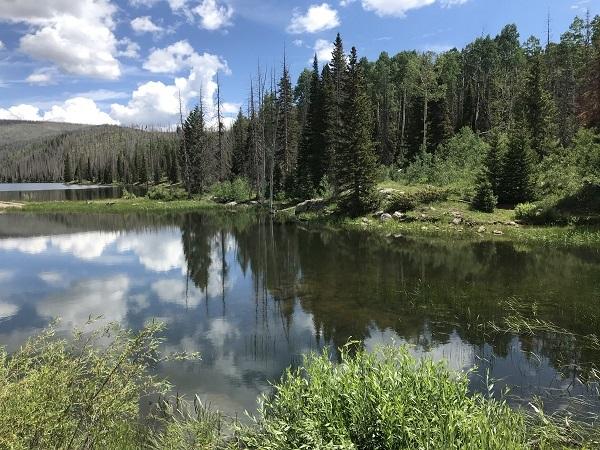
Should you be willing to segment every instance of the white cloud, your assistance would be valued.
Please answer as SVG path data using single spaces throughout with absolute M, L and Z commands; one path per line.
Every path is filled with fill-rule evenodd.
M 182 40 L 162 49 L 154 49 L 149 56 L 143 67 L 153 73 L 176 73 L 192 65 L 192 57 L 196 54 L 192 46 L 186 40 Z
M 179 41 L 163 49 L 155 49 L 144 64 L 144 68 L 154 73 L 176 73 L 189 69 L 189 74 L 187 78 L 179 77 L 175 78 L 172 84 L 166 84 L 161 81 L 150 81 L 139 86 L 133 93 L 128 105 L 116 104 L 111 105 L 111 116 L 122 123 L 131 124 L 167 125 L 177 123 L 179 111 L 179 93 L 185 108 L 189 101 L 196 101 L 201 90 L 208 121 L 213 119 L 215 107 L 214 96 L 217 88 L 215 77 L 219 71 L 229 73 L 227 63 L 218 56 L 206 53 L 201 55 L 196 53 L 187 41 Z
M 226 27 L 231 25 L 231 19 L 234 12 L 232 7 L 226 4 L 218 4 L 216 0 L 202 0 L 201 4 L 193 9 L 193 13 L 197 14 L 200 18 L 200 23 L 203 28 L 209 30 L 215 30 Z
M 121 48 L 118 53 L 118 55 L 128 58 L 135 59 L 139 57 L 140 45 L 128 38 L 124 38 L 119 41 L 119 47 Z
M 374 12 L 380 16 L 404 17 L 407 11 L 432 5 L 438 1 L 442 7 L 447 8 L 464 4 L 470 0 L 361 0 L 361 5 L 365 10 Z M 347 6 L 357 0 L 340 0 L 340 6 Z
M 43 120 L 39 113 L 39 108 L 31 105 L 25 104 L 21 104 L 19 105 L 12 106 L 7 109 L 0 108 L 0 119 L 5 120 L 17 120 L 34 121 Z
M 331 58 L 334 46 L 333 42 L 323 39 L 318 39 L 315 43 L 314 47 L 314 52 L 317 56 L 319 63 L 328 63 Z M 308 62 L 311 64 L 313 63 L 313 57 L 311 57 Z
M 2 50 L 5 46 L 3 42 L 1 40 L 0 42 L 0 50 Z
M 50 285 L 58 285 L 62 284 L 63 280 L 63 275 L 57 272 L 43 272 L 38 275 L 40 279 Z
M 171 303 L 189 307 L 196 307 L 202 301 L 202 293 L 196 288 L 192 282 L 181 279 L 163 279 L 155 282 L 151 285 L 152 292 L 155 292 L 160 301 L 164 303 Z
M 131 27 L 135 32 L 142 33 L 148 32 L 151 33 L 159 32 L 163 30 L 163 28 L 159 26 L 152 22 L 150 16 L 144 16 L 140 17 L 137 17 L 130 22 Z
M 320 5 L 311 5 L 305 14 L 301 14 L 298 10 L 295 11 L 287 30 L 291 33 L 314 33 L 334 28 L 340 25 L 340 22 L 338 12 L 327 3 L 324 3 Z
M 59 105 L 54 105 L 42 115 L 39 108 L 35 106 L 24 104 L 13 106 L 7 109 L 0 108 L 0 119 L 11 120 L 44 121 L 65 122 L 87 124 L 115 124 L 119 123 L 112 118 L 108 114 L 101 111 L 92 99 L 83 97 L 75 97 L 67 100 Z
M 13 238 L 0 240 L 0 249 L 10 251 L 18 251 L 22 253 L 33 254 L 39 254 L 44 252 L 47 248 L 47 238 L 43 237 L 36 237 L 34 238 Z M 2 118 L 2 110 L 0 110 L 0 118 Z
M 0 319 L 5 319 L 9 318 L 13 316 L 19 311 L 19 307 L 13 304 L 8 303 L 0 302 Z
M 182 274 L 185 274 L 187 267 L 181 242 L 181 236 L 180 232 L 172 233 L 148 233 L 122 236 L 117 243 L 117 251 L 124 252 L 132 251 L 137 255 L 141 264 L 147 269 L 157 272 L 166 272 L 175 269 L 180 269 Z
M 114 233 L 90 232 L 88 233 L 80 233 L 69 235 L 52 237 L 50 241 L 52 245 L 64 253 L 70 253 L 79 259 L 88 260 L 92 260 L 101 256 L 106 248 L 108 246 L 117 240 L 118 234 Z M 68 119 L 63 121 L 69 122 Z
M 16 23 L 24 23 L 30 27 L 28 33 L 20 39 L 20 50 L 35 59 L 50 61 L 63 71 L 70 74 L 110 79 L 117 79 L 121 74 L 119 62 L 116 58 L 117 50 L 117 41 L 113 33 L 115 25 L 112 17 L 117 8 L 108 0 L 80 0 L 76 1 L 60 0 L 20 0 L 0 2 L 0 20 Z
M 46 86 L 45 85 L 53 84 L 54 81 L 55 71 L 53 68 L 44 68 L 35 71 L 27 77 L 25 81 L 29 83 L 29 84 Z

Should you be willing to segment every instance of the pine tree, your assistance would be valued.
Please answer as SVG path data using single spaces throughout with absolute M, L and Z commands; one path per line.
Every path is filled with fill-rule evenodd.
M 337 181 L 341 194 L 340 205 L 344 210 L 353 215 L 364 213 L 374 206 L 376 166 L 377 158 L 375 154 L 375 148 L 372 138 L 372 122 L 370 105 L 366 90 L 366 86 L 362 65 L 358 63 L 356 48 L 352 47 L 350 58 L 345 78 L 344 89 L 345 94 L 342 112 L 342 144 L 336 154 L 336 172 L 338 177 Z
M 277 144 L 275 154 L 275 175 L 274 186 L 276 192 L 289 191 L 292 186 L 292 181 L 295 169 L 297 157 L 297 145 L 296 141 L 297 127 L 297 117 L 293 105 L 293 91 L 288 69 L 284 61 L 283 73 L 278 85 L 277 112 L 277 136 L 276 140 Z
M 548 78 L 542 50 L 538 38 L 530 38 L 527 43 L 528 65 L 523 98 L 523 108 L 522 115 L 526 119 L 531 135 L 531 145 L 540 157 L 550 153 L 557 146 L 556 137 L 557 133 L 556 126 L 556 111 L 552 96 L 546 87 Z
M 509 136 L 508 147 L 502 162 L 502 175 L 500 180 L 499 193 L 499 202 L 502 204 L 514 205 L 525 202 L 530 201 L 533 196 L 532 166 L 533 158 L 530 141 L 530 137 L 526 126 L 521 122 L 516 125 Z
M 232 176 L 235 177 L 248 176 L 247 165 L 248 160 L 247 145 L 248 119 L 243 115 L 241 107 L 231 129 L 232 139 Z
M 182 169 L 182 177 L 187 191 L 189 195 L 197 194 L 203 192 L 207 184 L 207 172 L 211 165 L 208 156 L 208 147 L 202 103 L 199 104 L 189 114 L 183 125 L 183 137 L 178 156 L 179 164 Z
M 480 173 L 477 180 L 475 193 L 470 206 L 475 210 L 483 212 L 492 213 L 496 206 L 498 200 L 494 192 L 490 178 L 490 173 L 484 168 Z
M 149 180 L 148 175 L 148 167 L 145 152 L 141 152 L 141 155 L 139 159 L 138 166 L 138 179 L 139 183 L 143 184 L 147 184 Z
M 586 66 L 585 73 L 583 91 L 581 98 L 580 117 L 584 124 L 589 127 L 600 131 L 600 16 L 594 20 L 593 24 L 594 32 L 592 41 L 593 45 L 591 49 L 591 56 Z
M 323 98 L 321 82 L 319 76 L 319 68 L 316 54 L 313 63 L 313 69 L 310 87 L 310 95 L 308 100 L 306 120 L 302 133 L 298 149 L 296 173 L 296 192 L 299 197 L 304 198 L 308 198 L 314 195 L 320 181 L 324 174 L 326 161 L 324 150 L 325 145 L 324 134 L 324 121 Z
M 334 42 L 334 47 L 331 60 L 329 66 L 329 76 L 325 78 L 323 83 L 324 95 L 323 94 L 326 116 L 326 128 L 325 132 L 326 144 L 326 168 L 337 189 L 337 176 L 334 172 L 337 153 L 341 152 L 344 146 L 343 125 L 342 113 L 345 102 L 345 81 L 347 65 L 340 34 L 338 33 Z
M 68 152 L 65 153 L 64 162 L 64 166 L 63 179 L 65 183 L 70 183 L 73 179 L 72 171 L 71 167 L 70 156 Z

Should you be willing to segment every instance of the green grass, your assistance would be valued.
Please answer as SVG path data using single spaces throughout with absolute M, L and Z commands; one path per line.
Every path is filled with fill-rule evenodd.
M 522 449 L 593 448 L 590 430 L 571 422 L 564 425 L 538 411 L 530 413 L 510 408 L 503 400 L 494 400 L 491 395 L 474 394 L 469 391 L 467 374 L 451 371 L 445 363 L 412 357 L 408 347 L 382 346 L 370 353 L 360 349 L 359 343 L 349 343 L 339 351 L 339 362 L 333 362 L 328 353 L 306 355 L 303 367 L 288 370 L 270 393 L 262 396 L 257 415 L 249 424 L 242 425 L 204 407 L 197 398 L 191 404 L 177 397 L 155 402 L 146 415 L 140 416 L 141 396 L 146 403 L 151 393 L 165 395 L 171 387 L 168 383 L 151 375 L 151 367 L 164 360 L 197 358 L 197 355 L 162 355 L 161 350 L 163 326 L 154 322 L 135 334 L 112 324 L 98 329 L 92 321 L 87 328 L 68 338 L 59 338 L 52 327 L 32 338 L 13 354 L 0 353 L 0 448 L 113 449 L 231 450 L 236 449 L 286 450 L 303 448 L 316 450 L 427 449 Z

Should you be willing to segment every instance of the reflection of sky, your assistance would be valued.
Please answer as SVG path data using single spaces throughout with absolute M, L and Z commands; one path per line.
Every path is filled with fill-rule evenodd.
M 237 244 L 232 234 L 224 233 L 226 279 L 222 279 L 221 233 L 216 233 L 208 238 L 210 261 L 207 287 L 199 288 L 187 277 L 188 269 L 182 245 L 181 230 L 173 226 L 130 232 L 86 232 L 43 237 L 0 239 L 0 341 L 10 350 L 16 348 L 26 337 L 47 324 L 52 318 L 62 317 L 61 330 L 83 325 L 91 317 L 102 315 L 104 320 L 119 321 L 127 327 L 138 328 L 154 317 L 168 323 L 165 346 L 172 351 L 200 351 L 202 361 L 165 364 L 159 368 L 160 373 L 170 379 L 181 393 L 190 395 L 198 392 L 201 398 L 228 412 L 255 408 L 257 394 L 269 389 L 269 381 L 276 381 L 288 366 L 298 364 L 305 353 L 331 343 L 315 338 L 314 317 L 302 308 L 298 299 L 275 301 L 265 291 L 251 271 L 243 272 L 237 261 Z M 507 358 L 496 357 L 488 345 L 473 345 L 452 332 L 444 342 L 435 342 L 425 322 L 416 336 L 407 340 L 392 330 L 371 327 L 364 345 L 369 349 L 389 342 L 414 344 L 413 354 L 448 360 L 451 368 L 465 371 L 478 364 L 479 370 L 472 376 L 477 386 L 482 387 L 486 369 L 494 376 L 521 387 L 521 394 L 529 395 L 535 386 L 565 385 L 546 360 L 531 362 L 521 350 L 518 338 L 511 341 Z M 284 303 L 288 314 L 289 321 L 281 310 Z

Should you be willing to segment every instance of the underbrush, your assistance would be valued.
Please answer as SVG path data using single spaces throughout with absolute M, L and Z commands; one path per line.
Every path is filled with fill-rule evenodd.
M 76 332 L 69 338 L 59 338 L 52 327 L 30 339 L 14 354 L 0 353 L 0 448 L 20 449 L 39 448 L 74 449 L 154 449 L 193 450 L 244 449 L 285 450 L 298 448 L 315 449 L 476 449 L 525 449 L 586 448 L 585 429 L 574 423 L 565 426 L 538 410 L 531 414 L 512 409 L 504 402 L 487 395 L 469 392 L 468 374 L 451 371 L 445 364 L 412 357 L 407 347 L 384 346 L 370 352 L 360 349 L 359 343 L 349 343 L 339 351 L 339 362 L 335 363 L 327 352 L 306 355 L 303 368 L 288 371 L 270 393 L 263 396 L 256 416 L 248 425 L 241 425 L 207 409 L 196 397 L 191 404 L 178 397 L 164 397 L 172 386 L 150 374 L 154 365 L 167 360 L 197 358 L 197 355 L 176 354 L 165 356 L 160 352 L 163 325 L 152 323 L 136 334 L 110 324 L 96 331 Z M 150 410 L 142 414 L 139 405 L 158 395 L 162 400 L 150 403 Z
M 238 202 L 246 202 L 252 198 L 252 190 L 247 180 L 243 178 L 237 178 L 232 181 L 224 181 L 216 184 L 212 187 L 211 192 L 215 201 L 219 203 Z
M 397 211 L 404 212 L 412 210 L 421 205 L 425 205 L 437 202 L 446 201 L 450 194 L 450 189 L 438 188 L 431 186 L 427 186 L 422 189 L 411 192 L 406 192 L 402 191 L 392 193 L 384 203 L 384 209 L 388 212 L 393 212 Z
M 152 187 L 148 190 L 147 197 L 152 200 L 167 201 L 172 201 L 183 200 L 189 197 L 186 192 L 182 187 L 170 186 L 161 184 Z

